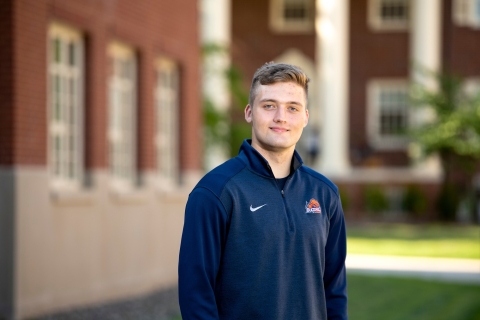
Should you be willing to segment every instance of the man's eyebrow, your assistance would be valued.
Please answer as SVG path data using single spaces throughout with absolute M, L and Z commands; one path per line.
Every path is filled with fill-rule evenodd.
M 262 99 L 259 101 L 260 103 L 267 102 L 271 102 L 278 103 L 278 100 L 277 100 L 270 98 L 265 98 L 267 99 Z M 291 104 L 303 106 L 303 104 L 299 102 L 295 101 L 289 101 L 285 103 L 287 104 Z

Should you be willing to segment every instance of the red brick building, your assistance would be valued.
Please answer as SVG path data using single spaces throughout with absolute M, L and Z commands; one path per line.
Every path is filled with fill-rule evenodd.
M 140 1 L 114 0 L 97 1 L 8 0 L 0 2 L 0 292 L 0 318 L 25 318 L 73 307 L 129 297 L 176 285 L 178 248 L 183 220 L 183 210 L 188 192 L 200 174 L 202 161 L 200 86 L 200 58 L 197 1 L 144 0 Z

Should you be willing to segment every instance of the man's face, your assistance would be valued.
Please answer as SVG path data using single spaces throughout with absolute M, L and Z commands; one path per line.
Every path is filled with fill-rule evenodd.
M 309 115 L 306 106 L 306 97 L 305 90 L 299 85 L 293 82 L 279 82 L 269 85 L 259 85 L 253 106 L 249 105 L 245 108 L 245 118 L 248 123 L 252 123 L 252 146 L 258 150 L 259 148 L 267 151 L 274 152 L 293 151 L 302 133 L 303 129 L 307 124 Z

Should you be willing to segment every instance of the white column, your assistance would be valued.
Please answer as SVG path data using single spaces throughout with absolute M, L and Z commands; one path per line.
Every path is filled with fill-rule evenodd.
M 442 0 L 423 0 L 421 1 L 410 1 L 411 8 L 410 12 L 411 20 L 410 53 L 413 64 L 411 72 L 412 79 L 421 83 L 428 85 L 432 85 L 431 80 L 423 77 L 415 70 L 417 66 L 421 68 L 426 68 L 427 70 L 436 72 L 440 70 L 441 56 L 441 12 Z
M 230 12 L 231 0 L 201 0 L 202 10 L 201 22 L 202 26 L 202 35 L 201 33 L 202 44 L 216 45 L 225 50 L 211 53 L 205 62 L 204 71 L 205 84 L 204 91 L 207 96 L 217 105 L 222 108 L 226 108 L 229 102 L 228 87 L 223 72 L 230 64 L 229 49 L 231 41 L 231 25 Z
M 429 72 L 438 72 L 441 68 L 441 36 L 442 0 L 416 0 L 410 2 L 411 31 L 410 40 L 410 52 L 411 68 L 410 75 L 412 80 L 425 86 L 432 90 L 437 90 L 435 80 Z M 440 163 L 438 157 L 430 157 L 430 158 L 416 164 L 414 169 L 420 172 L 424 175 L 439 176 L 441 169 Z M 415 125 L 424 122 L 433 116 L 427 112 L 416 112 L 412 118 L 412 124 Z M 426 70 L 427 74 L 418 71 L 422 69 Z
M 346 175 L 350 170 L 350 165 L 348 157 L 348 97 L 349 89 L 348 76 L 349 34 L 348 30 L 349 0 L 316 0 L 317 10 L 316 26 L 317 42 L 317 54 L 319 81 L 320 104 L 324 114 L 321 134 L 322 138 L 320 166 L 320 171 L 324 174 L 333 178 Z
M 230 102 L 230 98 L 228 84 L 225 74 L 226 69 L 230 66 L 230 58 L 229 51 L 231 40 L 231 0 L 201 0 L 201 39 L 203 45 L 214 45 L 221 49 L 215 52 L 211 52 L 203 62 L 203 95 L 209 99 L 220 111 L 227 111 Z M 205 159 L 206 169 L 209 170 L 225 161 L 228 157 L 227 146 L 216 145 L 205 151 Z M 228 130 L 226 123 L 225 130 Z

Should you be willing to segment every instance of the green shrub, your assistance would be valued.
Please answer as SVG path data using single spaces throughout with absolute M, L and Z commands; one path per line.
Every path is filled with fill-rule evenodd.
M 428 200 L 426 195 L 420 187 L 412 185 L 408 185 L 406 189 L 402 201 L 402 209 L 411 215 L 417 217 L 426 211 L 428 204 Z
M 367 212 L 377 215 L 385 211 L 389 208 L 389 202 L 387 197 L 384 191 L 380 186 L 374 185 L 368 185 L 364 190 L 365 204 Z

